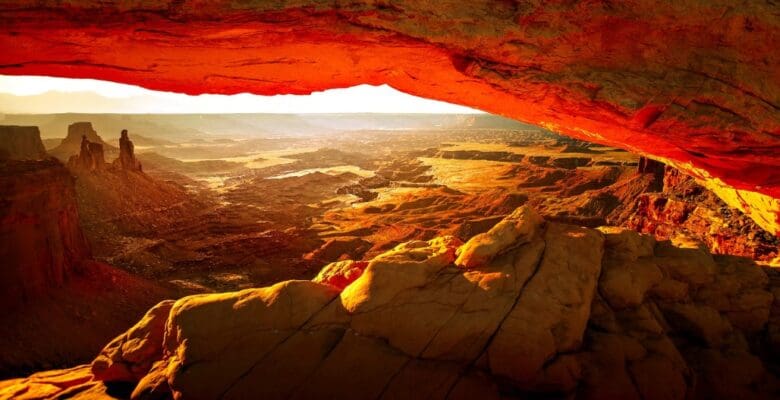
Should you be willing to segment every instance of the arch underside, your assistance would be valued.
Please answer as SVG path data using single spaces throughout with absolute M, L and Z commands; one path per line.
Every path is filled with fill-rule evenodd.
M 780 11 L 769 3 L 754 2 L 737 9 L 725 2 L 680 1 L 672 5 L 650 0 L 621 2 L 445 1 L 229 1 L 119 2 L 112 6 L 92 1 L 50 2 L 0 1 L 0 74 L 95 78 L 190 94 L 213 93 L 299 94 L 366 83 L 387 84 L 414 95 L 465 105 L 541 126 L 566 135 L 618 147 L 669 163 L 700 179 L 732 206 L 742 209 L 767 231 L 780 234 L 780 56 Z

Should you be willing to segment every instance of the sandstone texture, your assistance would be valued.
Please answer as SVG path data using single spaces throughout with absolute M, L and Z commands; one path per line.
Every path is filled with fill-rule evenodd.
M 780 35 L 777 7 L 773 2 L 753 1 L 735 6 L 730 0 L 667 2 L 649 0 L 577 2 L 408 0 L 403 2 L 298 0 L 233 2 L 165 1 L 107 3 L 87 0 L 69 1 L 1 1 L 0 6 L 0 73 L 12 75 L 47 75 L 110 80 L 189 94 L 250 92 L 260 94 L 304 93 L 359 84 L 387 84 L 412 94 L 465 105 L 539 125 L 564 134 L 628 149 L 673 165 L 697 177 L 731 205 L 744 211 L 766 230 L 780 233 L 780 76 L 778 72 Z
M 45 158 L 47 156 L 40 134 L 38 127 L 30 126 L 0 126 L 0 160 L 8 159 L 15 160 L 37 160 Z
M 45 373 L 0 383 L 0 393 L 45 392 L 47 397 L 78 389 L 76 397 L 106 393 L 114 385 L 131 385 L 130 396 L 137 399 L 284 398 L 476 398 L 527 397 L 595 399 L 775 398 L 780 392 L 771 354 L 777 354 L 777 328 L 778 302 L 769 285 L 776 272 L 768 273 L 748 259 L 711 255 L 698 247 L 679 247 L 621 228 L 591 229 L 542 220 L 533 210 L 523 206 L 489 232 L 464 244 L 451 236 L 403 243 L 365 263 L 343 261 L 328 265 L 314 281 L 286 281 L 268 287 L 228 293 L 196 295 L 161 303 L 149 311 L 135 326 L 109 343 L 91 365 L 91 373 L 81 367 L 71 371 Z M 457 254 L 478 254 L 477 262 L 455 264 Z M 50 376 L 73 376 L 66 383 L 48 382 Z M 516 242 L 506 244 L 500 232 L 510 232 Z M 487 246 L 490 237 L 501 245 Z

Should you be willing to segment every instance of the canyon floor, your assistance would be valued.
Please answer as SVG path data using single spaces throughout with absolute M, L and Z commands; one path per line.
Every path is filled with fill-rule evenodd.
M 109 172 L 74 171 L 82 225 L 96 259 L 187 292 L 225 291 L 270 284 L 285 279 L 310 279 L 324 262 L 375 255 L 403 241 L 452 234 L 464 240 L 485 230 L 520 205 L 529 204 L 549 219 L 589 226 L 622 225 L 657 234 L 660 238 L 701 241 L 716 253 L 742 255 L 767 262 L 778 256 L 778 240 L 688 178 L 657 164 L 639 173 L 639 157 L 624 151 L 571 139 L 528 125 L 501 126 L 506 121 L 497 119 L 473 128 L 357 130 L 319 136 L 298 137 L 294 135 L 260 139 L 212 135 L 187 137 L 185 132 L 161 138 L 135 137 L 137 154 L 145 174 L 119 177 Z M 61 154 L 62 144 L 48 139 L 49 150 L 66 160 L 78 147 Z
M 75 172 L 81 222 L 96 259 L 187 292 L 225 291 L 270 284 L 285 279 L 310 279 L 324 263 L 344 258 L 371 257 L 404 241 L 452 234 L 463 240 L 486 230 L 521 204 L 531 205 L 548 219 L 588 226 L 623 225 L 669 239 L 702 241 L 715 253 L 741 255 L 767 262 L 778 256 L 778 240 L 688 178 L 658 164 L 640 173 L 639 158 L 625 151 L 569 139 L 535 127 L 430 129 L 343 132 L 325 137 L 258 139 L 219 137 L 178 142 L 142 139 L 136 150 L 145 176 L 118 177 L 108 172 Z
M 8 221 L 31 230 L 22 213 L 31 176 L 49 179 L 64 193 L 46 201 L 66 209 L 68 217 L 37 200 L 31 203 L 59 219 L 58 231 L 67 231 L 87 255 L 74 280 L 2 316 L 3 378 L 88 363 L 103 349 L 93 364 L 0 383 L 0 397 L 89 395 L 154 398 L 171 396 L 247 397 L 247 376 L 269 372 L 270 361 L 293 357 L 304 364 L 281 363 L 283 371 L 308 370 L 306 381 L 287 380 L 267 397 L 313 396 L 312 387 L 335 396 L 396 397 L 407 395 L 419 379 L 431 379 L 424 388 L 432 397 L 467 398 L 475 393 L 576 395 L 586 398 L 678 398 L 686 394 L 705 399 L 709 394 L 766 395 L 777 393 L 776 366 L 767 358 L 777 350 L 777 267 L 780 263 L 780 240 L 686 175 L 660 163 L 617 149 L 559 136 L 543 129 L 499 119 L 462 121 L 446 128 L 358 129 L 318 135 L 278 134 L 260 138 L 236 134 L 205 134 L 183 129 L 155 136 L 129 133 L 119 140 L 89 123 L 70 124 L 66 138 L 44 139 L 47 153 L 60 159 L 4 164 L 10 184 Z M 334 371 L 375 364 L 359 357 L 382 359 L 387 370 L 365 370 L 365 391 L 343 392 Z M 221 347 L 230 354 L 211 365 L 180 374 L 215 348 L 198 340 L 213 340 L 217 330 L 226 334 Z M 717 382 L 716 367 L 730 364 L 753 368 L 711 391 L 695 381 Z M 231 335 L 259 329 L 288 333 L 244 339 Z M 645 379 L 666 379 L 670 386 L 661 394 Z M 27 241 L 9 225 L 3 236 L 29 246 Z M 517 351 L 534 355 L 522 366 L 508 356 Z M 621 379 L 614 392 L 604 392 L 608 374 Z M 403 329 L 382 323 L 383 319 L 406 321 Z M 261 349 L 243 358 L 241 349 L 251 344 Z M 302 305 L 291 308 L 278 304 L 282 296 Z M 181 338 L 162 326 L 180 323 Z M 179 342 L 179 352 L 195 358 L 176 359 L 172 345 Z M 223 368 L 224 381 L 209 381 L 216 371 Z M 617 346 L 624 352 L 613 356 L 603 350 Z M 532 347 L 517 350 L 508 344 L 521 342 Z M 286 326 L 281 314 L 296 316 Z M 80 333 L 88 323 L 90 334 Z

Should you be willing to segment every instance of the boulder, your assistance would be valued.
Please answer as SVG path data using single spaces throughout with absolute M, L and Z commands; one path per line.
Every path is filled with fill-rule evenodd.
M 653 244 L 647 237 L 609 228 L 591 229 L 552 222 L 539 223 L 504 246 L 488 240 L 505 241 L 506 235 L 484 236 L 479 245 L 499 250 L 471 269 L 456 265 L 456 256 L 470 247 L 451 236 L 403 243 L 365 263 L 348 260 L 326 265 L 314 281 L 285 281 L 269 287 L 230 293 L 196 295 L 154 306 L 137 325 L 108 344 L 75 386 L 46 384 L 37 377 L 0 383 L 0 393 L 40 392 L 44 396 L 67 396 L 75 393 L 103 396 L 119 381 L 130 382 L 133 399 L 244 398 L 291 399 L 326 398 L 482 398 L 527 397 L 601 399 L 772 398 L 777 392 L 776 379 L 761 357 L 773 353 L 764 351 L 762 332 L 776 336 L 777 304 L 765 312 L 768 279 L 777 279 L 776 272 L 765 272 L 750 261 L 700 253 L 701 249 L 679 248 L 670 243 Z M 518 215 L 534 215 L 520 209 L 498 224 L 510 232 L 519 224 Z
M 331 263 L 324 267 L 313 280 L 315 282 L 326 284 L 333 286 L 340 290 L 342 290 L 361 276 L 368 263 L 364 262 L 349 260 L 344 260 Z
M 528 242 L 537 232 L 544 220 L 531 208 L 527 206 L 522 206 L 516 210 L 509 216 L 497 224 L 487 232 L 474 236 L 463 246 L 458 249 L 457 254 L 456 265 L 466 268 L 475 268 L 486 264 L 497 255 L 511 247 Z
M 548 222 L 544 237 L 546 245 L 542 260 L 537 271 L 523 289 L 514 308 L 507 316 L 487 350 L 490 368 L 494 373 L 511 379 L 525 389 L 533 389 L 539 376 L 559 354 L 577 350 L 582 342 L 601 268 L 601 259 L 603 254 L 604 238 L 602 234 L 593 230 Z M 575 384 L 576 379 L 567 383 Z
M 117 337 L 105 347 L 92 363 L 91 372 L 96 379 L 109 382 L 136 382 L 142 379 L 150 370 L 154 362 L 162 358 L 163 341 L 165 326 L 174 301 L 168 299 L 158 304 L 149 310 L 140 321 L 126 332 Z

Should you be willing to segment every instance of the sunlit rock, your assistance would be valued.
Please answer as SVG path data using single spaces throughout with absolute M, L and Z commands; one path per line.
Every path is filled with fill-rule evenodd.
M 529 207 L 520 207 L 514 213 L 497 224 L 486 233 L 479 234 L 470 239 L 464 246 L 458 248 L 456 264 L 465 268 L 471 268 L 478 267 L 487 263 L 497 255 L 511 246 L 528 242 L 540 227 L 543 221 L 535 211 Z
M 157 305 L 135 326 L 108 345 L 92 364 L 94 376 L 82 367 L 74 382 L 95 394 L 105 393 L 113 382 L 130 380 L 134 398 L 330 398 L 423 397 L 441 399 L 454 397 L 544 396 L 589 399 L 615 398 L 642 399 L 771 398 L 777 387 L 763 352 L 773 350 L 778 318 L 775 293 L 767 290 L 768 280 L 777 278 L 774 272 L 768 274 L 750 260 L 712 256 L 699 248 L 679 248 L 668 242 L 656 243 L 647 236 L 616 228 L 592 229 L 538 220 L 536 225 L 475 268 L 464 269 L 455 264 L 456 249 L 469 248 L 452 237 L 406 242 L 371 259 L 357 279 L 347 282 L 363 266 L 353 261 L 328 264 L 316 281 L 286 281 L 268 287 L 229 293 L 195 295 Z M 37 376 L 0 383 L 0 393 L 39 390 L 47 396 L 67 393 L 71 384 L 50 385 Z M 516 226 L 519 215 L 536 215 L 525 207 L 501 221 L 506 226 Z M 771 342 L 750 341 L 766 328 Z M 685 290 L 662 289 L 666 282 L 679 282 Z
M 262 94 L 304 93 L 359 84 L 386 84 L 415 95 L 467 105 L 541 126 L 578 138 L 619 146 L 675 166 L 698 177 L 734 207 L 742 209 L 767 231 L 780 233 L 779 145 L 780 80 L 774 67 L 780 63 L 776 45 L 780 40 L 775 3 L 753 2 L 737 10 L 724 3 L 684 1 L 670 5 L 651 0 L 610 3 L 497 2 L 484 0 L 446 3 L 417 0 L 390 5 L 374 1 L 336 2 L 298 1 L 234 3 L 222 1 L 206 4 L 185 1 L 173 7 L 166 1 L 121 4 L 67 3 L 42 7 L 35 1 L 20 1 L 2 12 L 7 29 L 0 35 L 2 73 L 106 79 L 186 94 L 248 92 Z M 112 22 L 84 28 L 82 22 L 108 19 Z

